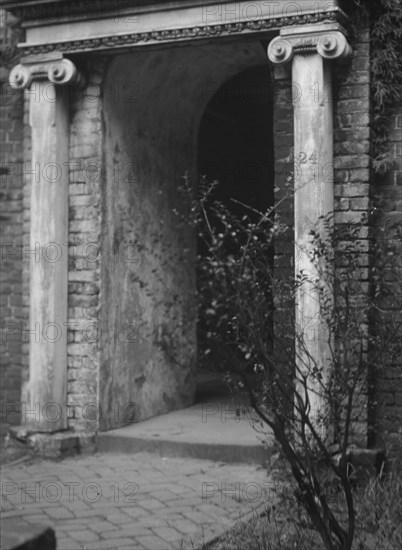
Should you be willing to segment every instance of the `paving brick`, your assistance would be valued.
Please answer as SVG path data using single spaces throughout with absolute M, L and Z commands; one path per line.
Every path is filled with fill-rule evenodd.
M 62 504 L 76 515 L 78 515 L 85 511 L 92 510 L 89 504 L 83 501 L 76 498 L 75 497 L 73 501 L 66 500 L 68 501 L 64 502 Z
M 115 512 L 107 515 L 107 520 L 113 524 L 118 525 L 126 524 L 127 523 L 131 523 L 133 520 L 133 518 L 129 516 L 122 512 L 117 512 L 113 511 Z
M 92 521 L 89 523 L 91 530 L 92 530 L 97 533 L 102 533 L 109 531 L 114 531 L 119 528 L 112 524 L 107 521 Z
M 199 525 L 203 525 L 205 524 L 212 523 L 217 520 L 209 515 L 209 514 L 198 511 L 188 511 L 183 513 L 183 516 L 192 521 L 193 521 Z
M 173 500 L 177 499 L 177 495 L 167 490 L 163 490 L 165 491 L 160 491 L 152 492 L 152 497 L 162 502 L 163 503 Z M 142 500 L 143 497 L 140 498 L 140 504 Z
M 74 515 L 66 509 L 61 507 L 54 507 L 56 508 L 51 508 L 47 509 L 46 513 L 47 513 L 49 517 L 56 519 L 69 519 L 74 518 Z
M 79 516 L 85 518 L 95 517 L 99 517 L 103 515 L 102 514 L 99 510 L 94 509 L 90 509 L 88 510 L 84 510 L 79 512 Z
M 3 518 L 8 518 L 22 516 L 26 517 L 28 515 L 33 515 L 41 513 L 45 513 L 43 509 L 39 507 L 36 507 L 34 503 L 29 506 L 20 506 L 16 509 L 5 512 L 2 515 Z
M 71 520 L 73 521 L 66 522 L 62 525 L 61 526 L 59 522 L 57 527 L 67 534 L 71 535 L 72 532 L 85 530 L 91 522 L 88 522 L 88 520 L 84 520 L 79 522 L 76 521 L 78 520 Z
M 160 538 L 165 541 L 170 542 L 176 542 L 181 539 L 181 534 L 176 530 L 172 528 L 168 527 L 160 527 L 156 528 L 153 528 L 154 533 Z
M 75 540 L 79 542 L 87 542 L 98 541 L 99 539 L 98 535 L 87 529 L 83 530 L 71 531 L 71 537 Z
M 136 550 L 136 546 L 133 546 L 134 540 L 127 537 L 125 538 L 117 538 L 109 540 L 101 540 L 96 542 L 92 542 L 85 544 L 85 550 L 119 550 L 124 546 L 126 546 L 132 550 Z
M 147 510 L 154 510 L 158 509 L 165 508 L 166 505 L 158 500 L 154 498 L 149 499 L 151 500 L 142 500 L 140 503 L 141 507 L 142 507 Z
M 148 529 L 156 527 L 164 526 L 168 526 L 168 522 L 163 513 L 161 514 L 163 515 L 158 515 L 158 513 L 153 514 L 155 515 L 149 515 L 149 517 L 143 518 L 137 523 L 134 523 L 134 525 L 140 526 Z M 121 527 L 126 529 L 126 526 Z
M 120 526 L 117 532 L 113 531 L 109 531 L 102 533 L 102 538 L 107 539 L 113 539 L 117 537 L 117 536 L 122 537 L 131 537 L 151 535 L 153 534 L 151 528 L 146 528 L 140 524 L 138 525 L 133 524 L 131 525 L 124 525 Z
M 128 507 L 124 507 L 120 508 L 121 512 L 123 512 L 133 518 L 138 519 L 136 518 L 146 517 L 149 515 L 149 511 L 147 511 L 137 505 L 138 506 Z
M 139 536 L 135 539 L 146 548 L 150 549 L 151 550 L 169 550 L 169 543 L 167 543 L 167 541 L 161 539 L 155 536 L 147 536 L 141 537 Z
M 182 517 L 181 519 L 172 520 L 171 525 L 173 526 L 179 531 L 183 534 L 193 533 L 196 532 L 199 527 L 199 525 L 195 522 L 187 518 Z
M 79 547 L 77 542 L 70 538 L 66 538 L 58 537 L 57 540 L 57 550 L 79 550 Z
M 132 545 L 121 545 L 119 546 L 119 550 L 133 550 L 134 547 L 136 549 L 134 550 L 147 550 L 146 547 L 145 547 L 136 540 L 135 543 L 134 541 L 130 544 Z M 180 549 L 183 550 L 185 549 Z
M 53 521 L 48 518 L 50 517 L 46 514 L 44 513 L 42 514 L 28 515 L 24 516 L 24 518 L 28 523 L 33 524 L 43 523 L 48 524 L 53 524 Z

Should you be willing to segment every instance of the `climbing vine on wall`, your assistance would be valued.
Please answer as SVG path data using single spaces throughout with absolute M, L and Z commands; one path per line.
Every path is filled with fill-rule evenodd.
M 18 63 L 20 56 L 20 51 L 18 50 L 17 43 L 22 39 L 21 30 L 18 23 L 18 20 L 8 12 L 0 8 L 0 64 L 1 68 L 10 67 Z
M 394 167 L 395 162 L 390 153 L 388 143 L 388 138 L 391 116 L 394 109 L 402 100 L 402 0 L 355 0 L 355 15 L 359 15 L 360 9 L 368 10 L 370 19 L 371 65 L 372 130 L 373 128 L 372 146 L 373 168 L 375 172 L 381 175 Z

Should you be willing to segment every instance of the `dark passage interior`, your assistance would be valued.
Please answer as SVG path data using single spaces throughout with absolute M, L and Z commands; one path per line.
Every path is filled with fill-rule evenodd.
M 222 85 L 212 98 L 206 109 L 200 125 L 198 152 L 198 170 L 200 176 L 206 175 L 209 180 L 217 179 L 220 184 L 217 189 L 217 198 L 225 202 L 232 209 L 236 211 L 235 203 L 230 200 L 234 199 L 261 210 L 273 205 L 273 147 L 272 104 L 270 76 L 267 64 L 245 70 Z
M 247 69 L 224 83 L 213 96 L 207 106 L 200 124 L 198 147 L 198 173 L 200 177 L 205 176 L 208 182 L 216 180 L 219 182 L 214 192 L 214 197 L 225 204 L 232 213 L 239 215 L 244 214 L 245 210 L 239 202 L 263 212 L 274 204 L 273 115 L 270 72 L 266 64 Z M 217 391 L 221 384 L 217 384 L 216 375 L 205 370 L 205 366 L 198 371 L 198 393 L 210 396 Z M 202 353 L 203 339 L 200 335 L 203 329 L 198 326 L 198 351 Z M 198 252 L 203 254 L 203 245 L 198 242 Z M 213 356 L 210 365 L 214 364 Z

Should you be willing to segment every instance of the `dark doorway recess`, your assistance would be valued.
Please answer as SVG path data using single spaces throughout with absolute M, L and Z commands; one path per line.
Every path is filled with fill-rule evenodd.
M 245 203 L 260 210 L 264 210 L 273 204 L 273 178 L 274 174 L 273 159 L 273 112 L 270 73 L 267 65 L 251 67 L 235 76 L 220 87 L 207 106 L 200 125 L 198 148 L 198 168 L 200 177 L 205 175 L 208 180 L 219 180 L 219 185 L 216 191 L 216 197 L 224 202 L 234 211 L 238 211 L 232 199 Z
M 238 74 L 223 84 L 211 99 L 206 108 L 200 125 L 198 147 L 198 172 L 200 177 L 206 176 L 208 182 L 216 179 L 219 183 L 214 193 L 214 197 L 225 204 L 234 214 L 242 215 L 247 211 L 237 202 L 245 204 L 260 211 L 265 211 L 274 204 L 273 110 L 270 70 L 266 65 L 252 67 Z M 198 344 L 199 350 L 202 354 L 203 342 L 202 333 L 204 327 L 198 326 Z M 198 254 L 204 254 L 202 243 L 198 242 Z M 214 385 L 210 383 L 208 394 Z M 212 366 L 215 361 L 211 358 Z

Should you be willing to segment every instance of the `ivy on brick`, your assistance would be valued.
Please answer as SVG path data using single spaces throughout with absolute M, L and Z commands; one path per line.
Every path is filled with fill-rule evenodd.
M 395 162 L 390 153 L 388 139 L 391 119 L 393 111 L 402 100 L 402 4 L 400 0 L 355 0 L 355 11 L 354 16 L 358 17 L 361 9 L 368 10 L 370 18 L 371 64 L 371 92 L 372 114 L 372 146 L 373 170 L 381 176 L 395 167 Z

